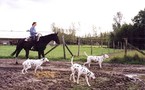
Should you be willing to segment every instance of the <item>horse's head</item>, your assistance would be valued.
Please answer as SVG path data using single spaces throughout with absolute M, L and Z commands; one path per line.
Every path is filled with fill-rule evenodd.
M 54 40 L 57 44 L 61 44 L 60 43 L 58 36 L 58 33 L 51 34 L 53 35 L 53 42 Z
M 55 41 L 55 43 L 60 44 L 59 39 L 57 35 L 59 34 L 57 33 L 52 33 L 54 34 L 50 34 L 40 37 L 40 40 L 39 41 L 44 43 L 48 43 L 47 44 L 51 41 Z

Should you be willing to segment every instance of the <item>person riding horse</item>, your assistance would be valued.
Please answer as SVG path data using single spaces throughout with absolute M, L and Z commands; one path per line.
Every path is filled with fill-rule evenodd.
M 32 38 L 32 41 L 34 45 L 32 45 L 34 46 L 30 49 L 35 50 L 37 41 L 36 38 L 38 33 L 36 31 L 35 27 L 37 24 L 38 23 L 34 22 L 33 21 L 32 26 L 30 29 L 30 38 Z
M 55 41 L 56 42 L 56 46 L 58 46 L 60 43 L 58 35 L 58 33 L 53 33 L 43 36 L 40 37 L 38 42 L 37 43 L 37 49 L 36 47 L 35 51 L 38 52 L 38 57 L 40 60 L 41 56 L 44 58 L 46 54 L 44 52 L 45 48 L 46 50 L 47 44 L 51 41 Z M 33 44 L 32 41 L 28 41 L 30 40 L 26 41 L 26 38 L 22 38 L 24 39 L 19 39 L 17 44 L 16 47 L 15 51 L 11 53 L 11 56 L 14 56 L 15 55 L 16 60 L 16 64 L 18 64 L 18 60 L 17 62 L 18 59 L 17 58 L 22 49 L 24 49 L 26 54 L 25 55 L 25 56 L 28 60 L 29 56 L 29 51 L 30 51 Z

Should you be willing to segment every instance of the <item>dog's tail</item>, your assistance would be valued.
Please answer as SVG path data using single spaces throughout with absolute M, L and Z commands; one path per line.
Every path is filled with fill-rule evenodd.
M 72 56 L 71 61 L 71 65 L 73 65 L 73 60 L 74 56 Z
M 86 52 L 83 53 L 87 56 L 88 56 Z

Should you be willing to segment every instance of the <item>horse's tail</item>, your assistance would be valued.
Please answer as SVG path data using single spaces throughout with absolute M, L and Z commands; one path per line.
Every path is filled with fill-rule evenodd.
M 18 43 L 17 43 L 15 51 L 12 53 L 11 52 L 11 56 L 14 56 L 18 50 L 19 49 L 19 45 L 23 43 L 22 42 L 21 40 L 18 40 Z
M 19 45 L 18 43 L 15 50 L 12 54 L 11 52 L 11 56 L 14 56 L 18 50 L 18 45 Z

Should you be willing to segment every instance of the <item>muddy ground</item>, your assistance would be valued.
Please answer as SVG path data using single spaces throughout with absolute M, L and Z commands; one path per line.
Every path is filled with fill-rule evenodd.
M 80 79 L 80 84 L 77 84 L 69 80 L 70 70 L 70 62 L 68 61 L 51 61 L 48 63 L 43 64 L 44 69 L 43 70 L 43 71 L 38 70 L 37 73 L 34 73 L 34 69 L 30 69 L 27 74 L 21 74 L 22 66 L 23 65 L 21 65 L 24 60 L 19 60 L 19 65 L 15 65 L 15 61 L 12 59 L 0 59 L 0 90 L 145 90 L 145 66 L 141 65 L 129 65 L 115 64 L 103 63 L 103 67 L 101 70 L 98 65 L 98 64 L 95 63 L 91 64 L 91 67 L 89 69 L 95 73 L 96 79 L 94 80 L 89 80 L 89 81 L 91 85 L 92 86 L 88 87 L 83 76 Z M 76 62 L 82 64 L 84 64 L 81 62 Z

